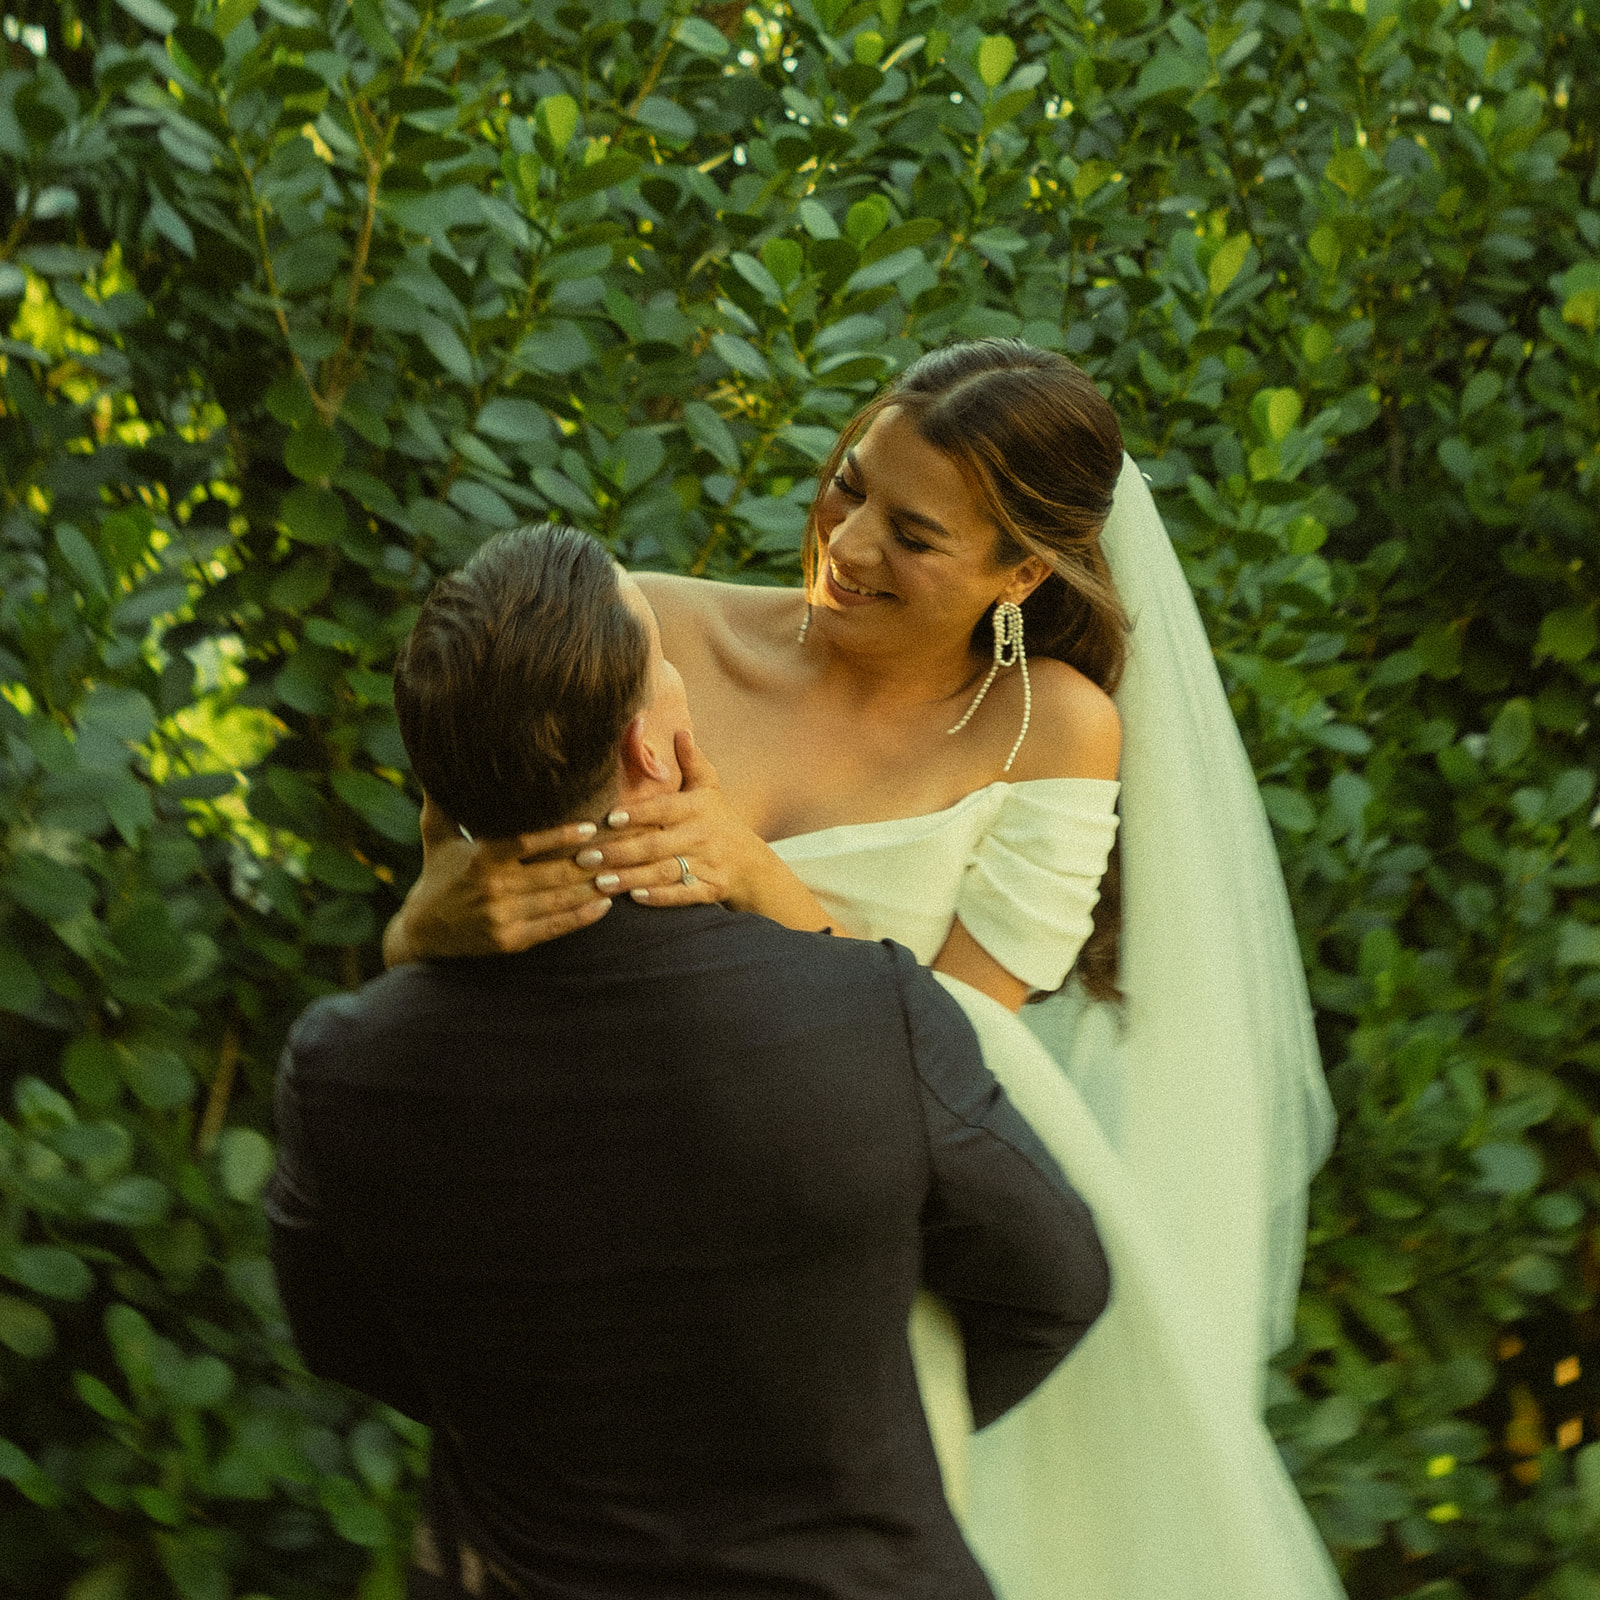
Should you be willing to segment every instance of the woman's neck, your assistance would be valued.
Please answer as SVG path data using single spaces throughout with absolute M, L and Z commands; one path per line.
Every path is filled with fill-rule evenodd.
M 815 627 L 796 651 L 801 670 L 807 675 L 807 694 L 835 700 L 859 715 L 907 715 L 922 709 L 948 709 L 976 687 L 988 665 L 975 651 L 941 643 L 909 648 L 862 650 L 818 634 Z

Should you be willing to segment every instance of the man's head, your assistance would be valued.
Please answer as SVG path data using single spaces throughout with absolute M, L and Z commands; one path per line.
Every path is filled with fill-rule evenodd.
M 638 587 L 593 537 L 546 523 L 491 538 L 462 569 L 436 583 L 396 661 L 394 694 L 402 734 L 417 778 L 433 801 L 475 838 L 503 838 L 607 808 L 614 794 L 634 795 L 677 789 L 681 780 L 672 743 L 676 730 L 690 726 L 680 678 L 662 656 L 654 616 Z

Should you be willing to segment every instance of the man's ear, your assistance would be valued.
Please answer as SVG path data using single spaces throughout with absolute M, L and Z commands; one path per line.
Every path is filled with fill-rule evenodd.
M 642 713 L 631 718 L 624 730 L 619 749 L 624 783 L 630 787 L 643 782 L 663 782 L 670 778 L 669 770 L 645 739 L 645 719 Z

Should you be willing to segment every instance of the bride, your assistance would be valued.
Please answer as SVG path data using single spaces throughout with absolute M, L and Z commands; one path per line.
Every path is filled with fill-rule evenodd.
M 1292 922 L 1256 787 L 1178 563 L 1108 405 L 1065 358 L 1008 340 L 978 340 L 925 355 L 850 424 L 828 464 L 806 533 L 804 593 L 638 573 L 659 619 L 664 653 L 683 674 L 706 755 L 681 735 L 682 791 L 611 819 L 599 840 L 573 829 L 474 845 L 431 810 L 424 816 L 425 870 L 384 940 L 393 961 L 520 948 L 595 920 L 621 892 L 660 906 L 716 899 L 795 924 L 902 942 L 935 970 L 967 1011 L 992 1069 L 1092 1207 L 1113 1268 L 1113 1304 L 1073 1356 L 1031 1399 L 980 1434 L 970 1435 L 959 1340 L 937 1303 L 919 1303 L 911 1340 L 949 1498 L 1003 1600 L 1338 1600 L 1340 1584 L 1259 1417 L 1264 1361 L 1288 1337 L 1297 1287 L 1307 1181 L 1326 1153 L 1331 1126 Z M 560 847 L 576 852 L 557 862 L 521 860 Z

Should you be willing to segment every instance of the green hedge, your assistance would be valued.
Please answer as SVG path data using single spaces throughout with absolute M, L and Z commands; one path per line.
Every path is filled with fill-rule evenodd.
M 0 352 L 0 1075 L 0 1589 L 81 1600 L 396 1595 L 421 1434 L 299 1374 L 272 1299 L 257 1199 L 270 1162 L 269 1080 L 285 1028 L 309 998 L 377 971 L 376 933 L 417 869 L 416 807 L 391 709 L 387 665 L 429 583 L 496 527 L 553 514 L 597 530 L 635 564 L 791 582 L 811 479 L 840 421 L 917 352 L 955 336 L 1010 332 L 1075 355 L 1113 397 L 1183 553 L 1279 831 L 1345 1132 L 1317 1188 L 1300 1334 L 1275 1373 L 1270 1421 L 1356 1596 L 1600 1597 L 1600 1452 L 1553 1448 L 1564 1389 L 1535 1392 L 1495 1355 L 1583 1337 L 1593 1296 L 1600 937 L 1595 805 L 1600 411 L 1600 51 L 1583 8 L 1502 0 L 1194 0 L 1160 14 L 1147 0 L 800 0 L 763 11 L 634 0 L 106 0 L 16 5 L 0 87 Z

